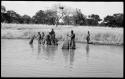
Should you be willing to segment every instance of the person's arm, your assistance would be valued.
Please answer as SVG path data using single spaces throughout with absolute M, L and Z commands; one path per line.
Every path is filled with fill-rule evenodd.
M 36 39 L 39 39 L 39 35 L 36 35 Z
M 71 34 L 70 38 L 71 36 L 71 39 L 74 35 L 75 34 Z
M 72 37 L 68 34 L 67 35 L 68 37 Z
M 32 38 L 36 38 L 36 37 L 35 33 L 33 36 L 32 34 Z
M 90 37 L 90 34 L 86 35 L 89 37 Z

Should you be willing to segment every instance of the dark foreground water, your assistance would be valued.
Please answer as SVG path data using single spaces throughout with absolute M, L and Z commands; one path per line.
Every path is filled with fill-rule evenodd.
M 76 43 L 77 49 L 75 50 L 62 50 L 61 47 L 62 46 L 62 42 L 59 42 L 59 46 L 58 47 L 50 46 L 41 46 L 37 44 L 37 41 L 35 41 L 33 46 L 30 46 L 29 44 L 29 40 L 21 40 L 5 39 L 1 39 L 1 76 L 4 77 L 123 77 L 123 47 L 119 46 L 113 46 L 95 45 L 91 45 Z

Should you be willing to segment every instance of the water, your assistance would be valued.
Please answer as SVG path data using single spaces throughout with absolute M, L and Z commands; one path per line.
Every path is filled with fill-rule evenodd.
M 4 77 L 123 77 L 123 46 L 114 46 L 94 45 L 90 45 L 77 43 L 76 46 L 77 46 L 76 50 L 61 50 L 62 42 L 59 42 L 59 46 L 58 47 L 50 46 L 48 47 L 40 45 L 37 44 L 37 41 L 35 41 L 33 46 L 29 45 L 29 40 L 23 40 L 5 39 L 1 39 L 1 76 Z

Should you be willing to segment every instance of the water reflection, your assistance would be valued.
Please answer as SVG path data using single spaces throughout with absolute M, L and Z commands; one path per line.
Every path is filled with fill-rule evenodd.
M 89 45 L 88 43 L 86 46 L 86 53 L 87 61 L 88 63 L 89 54 L 90 50 Z
M 89 50 L 90 52 L 89 44 L 87 44 L 86 47 L 86 56 L 89 57 Z
M 69 60 L 69 66 L 72 70 L 74 60 L 75 50 L 76 49 L 62 49 L 63 56 L 64 56 L 65 61 L 66 65 Z
M 41 49 L 41 44 L 38 44 L 38 57 L 40 55 Z
M 48 58 L 45 59 L 50 60 L 54 60 L 54 57 L 56 53 L 56 50 L 59 48 L 56 46 L 45 46 L 47 47 L 43 46 L 42 45 L 44 55 Z
M 34 47 L 33 44 L 29 44 L 32 50 L 32 53 L 34 51 Z
M 69 51 L 70 53 L 69 49 L 62 49 L 63 57 L 64 55 L 65 63 L 69 62 L 68 61 L 68 59 L 70 54 Z
M 2 53 L 1 65 L 2 73 L 1 75 L 6 77 L 7 76 L 40 76 L 38 77 L 45 76 L 59 76 L 59 75 L 63 77 L 72 76 L 78 76 L 83 77 L 88 76 L 86 77 L 93 76 L 99 77 L 102 76 L 110 76 L 112 77 L 117 76 L 122 77 L 123 75 L 123 54 L 119 54 L 122 53 L 123 53 L 123 47 L 121 48 L 115 48 L 115 51 L 113 50 L 108 46 L 109 47 L 98 45 L 90 45 L 84 44 L 84 45 L 79 43 L 79 44 L 76 45 L 80 47 L 74 50 L 76 51 L 69 50 L 62 52 L 62 50 L 59 46 L 58 48 L 60 49 L 54 48 L 46 48 L 46 46 L 42 46 L 41 44 L 41 50 L 39 50 L 40 54 L 40 56 L 39 57 L 44 60 L 38 60 L 36 59 L 36 55 L 38 55 L 38 45 L 36 42 L 32 45 L 29 45 L 26 40 L 11 40 L 1 39 L 4 40 L 4 45 L 1 45 L 2 50 L 1 55 Z M 50 53 L 55 55 L 56 56 L 54 62 L 54 64 L 52 61 L 48 62 L 43 58 L 48 57 L 48 55 L 44 56 L 45 53 L 49 54 Z M 61 62 L 62 60 L 62 56 L 63 58 L 63 60 L 68 61 L 66 68 L 64 68 L 64 64 L 66 63 Z M 91 63 L 89 60 L 89 65 L 86 61 L 85 58 L 87 58 L 88 55 L 90 60 L 90 56 L 91 58 Z M 33 49 L 34 47 L 34 53 L 36 54 L 31 55 L 31 48 Z M 17 52 L 12 50 L 16 50 L 15 47 L 18 48 Z M 80 56 L 83 54 L 82 50 L 84 50 L 84 56 Z M 101 52 L 101 54 L 98 54 L 97 50 Z M 108 62 L 107 64 L 107 60 L 105 57 L 107 57 L 108 57 Z M 70 67 L 70 64 L 73 68 L 72 69 L 68 67 Z M 74 70 L 75 71 L 67 72 L 70 70 Z M 48 52 L 47 49 L 50 49 L 49 53 L 47 53 Z M 18 44 L 15 44 L 15 42 L 18 42 Z M 57 70 L 60 72 L 55 72 Z M 100 58 L 95 58 L 95 57 L 99 57 Z M 55 66 L 50 66 L 53 65 Z M 105 56 L 104 58 L 104 54 Z M 23 59 L 22 57 L 23 55 Z M 17 71 L 18 69 L 18 73 Z M 54 52 L 56 53 L 53 53 Z M 25 60 L 27 61 L 24 61 Z M 116 62 L 113 62 L 114 61 Z
M 74 53 L 75 55 L 74 51 L 75 53 L 75 49 L 71 49 L 69 50 L 70 52 L 70 68 L 74 67 L 73 66 L 74 58 Z

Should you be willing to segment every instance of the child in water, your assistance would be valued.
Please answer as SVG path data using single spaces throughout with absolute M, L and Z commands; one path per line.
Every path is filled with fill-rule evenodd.
M 87 39 L 86 37 L 87 43 L 88 45 L 90 42 L 90 32 L 88 30 Z

